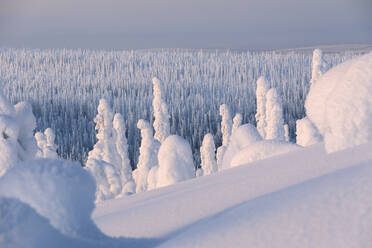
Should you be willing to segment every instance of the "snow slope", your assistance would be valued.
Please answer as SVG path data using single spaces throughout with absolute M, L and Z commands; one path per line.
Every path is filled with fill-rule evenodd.
M 324 232 L 323 238 L 328 237 L 329 247 L 333 247 L 331 241 L 335 236 L 344 234 L 344 228 L 350 227 L 355 232 L 341 237 L 350 241 L 364 237 L 362 232 L 358 237 L 359 228 L 365 227 L 360 218 L 370 218 L 372 214 L 367 211 L 372 205 L 368 200 L 361 201 L 370 193 L 370 183 L 364 184 L 367 178 L 372 176 L 369 166 L 372 160 L 371 143 L 327 155 L 321 143 L 307 148 L 227 170 L 159 189 L 138 194 L 120 199 L 110 200 L 98 205 L 93 213 L 93 219 L 106 235 L 153 239 L 156 243 L 163 242 L 164 247 L 178 247 L 200 245 L 200 247 L 218 247 L 219 243 L 226 246 L 220 239 L 226 231 L 226 242 L 242 246 L 256 242 L 255 235 L 262 235 L 267 238 L 276 237 L 280 242 L 293 237 L 292 247 L 296 247 L 296 238 L 316 247 L 309 238 L 316 238 Z M 344 204 L 351 207 L 339 209 L 339 203 Z M 195 237 L 193 229 L 204 234 Z M 255 227 L 246 223 L 253 218 Z M 359 183 L 354 180 L 363 175 L 363 180 Z M 273 233 L 264 232 L 265 228 L 271 228 Z M 280 233 L 288 234 L 282 241 Z M 353 211 L 352 216 L 344 216 L 349 211 Z M 293 211 L 295 211 L 292 219 L 288 219 Z M 352 198 L 350 192 L 357 192 Z M 339 170 L 355 166 L 353 169 Z M 328 200 L 327 196 L 336 194 Z M 319 231 L 316 226 L 323 226 Z M 342 195 L 351 197 L 343 199 Z M 301 236 L 302 230 L 307 234 Z M 350 188 L 346 181 L 350 180 Z M 288 222 L 288 226 L 280 224 Z M 266 247 L 273 247 L 266 243 Z M 338 224 L 343 226 L 337 229 Z M 277 233 L 272 229 L 277 228 Z M 372 222 L 367 220 L 367 224 Z

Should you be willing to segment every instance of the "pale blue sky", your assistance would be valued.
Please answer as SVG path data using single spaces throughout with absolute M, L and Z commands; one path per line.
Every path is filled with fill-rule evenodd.
M 310 1 L 296 0 L 191 0 L 187 1 L 167 0 L 0 0 L 0 46 L 51 47 L 114 48 L 124 49 L 137 48 L 179 47 L 184 48 L 219 48 L 256 49 L 279 48 L 351 43 L 372 43 L 372 0 L 314 0 Z

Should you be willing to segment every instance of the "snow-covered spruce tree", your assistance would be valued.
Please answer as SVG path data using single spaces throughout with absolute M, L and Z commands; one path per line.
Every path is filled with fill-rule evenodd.
M 157 155 L 160 145 L 159 141 L 155 140 L 153 136 L 153 131 L 151 126 L 146 120 L 140 119 L 137 124 L 137 126 L 141 131 L 141 140 L 140 153 L 136 170 L 133 171 L 133 175 L 136 185 L 136 192 L 142 192 L 147 190 L 148 179 L 148 175 L 150 171 L 153 167 L 158 165 Z
M 217 171 L 218 170 L 217 163 L 215 158 L 215 154 L 216 150 L 215 145 L 212 134 L 208 133 L 204 137 L 202 145 L 200 149 L 201 159 L 201 165 L 202 175 L 208 175 L 213 173 Z
M 154 121 L 153 125 L 154 127 L 155 133 L 154 137 L 160 142 L 162 142 L 169 136 L 170 132 L 170 127 L 169 120 L 170 116 L 168 112 L 168 108 L 166 104 L 163 99 L 163 97 L 164 93 L 162 84 L 160 80 L 155 77 L 152 79 L 153 83 L 153 97 L 154 95 L 153 101 Z
M 239 113 L 238 113 L 234 116 L 233 120 L 232 133 L 233 134 L 236 129 L 241 126 L 242 122 L 242 115 Z
M 55 138 L 55 136 L 54 132 L 51 128 L 47 128 L 44 132 L 44 133 L 39 132 L 35 133 L 35 139 L 36 139 L 39 150 L 36 155 L 37 157 L 44 158 L 58 158 L 58 156 L 56 150 L 56 146 L 54 142 Z
M 304 147 L 308 146 L 321 142 L 322 138 L 322 137 L 319 132 L 315 126 L 310 120 L 308 117 L 303 117 L 305 118 L 296 121 L 296 143 L 301 146 L 305 146 Z
M 288 124 L 285 124 L 283 127 L 284 131 L 284 135 L 286 143 L 287 141 L 288 143 L 290 139 L 289 138 L 289 128 Z
M 171 135 L 162 143 L 158 153 L 158 157 L 159 165 L 157 171 L 157 178 L 156 187 L 162 187 L 193 178 L 195 175 L 195 168 L 193 163 L 193 159 L 192 155 L 191 148 L 188 142 L 181 137 L 176 135 Z
M 256 115 L 255 116 L 257 125 L 257 129 L 260 135 L 264 138 L 266 137 L 266 108 L 266 95 L 269 89 L 268 83 L 264 77 L 260 77 L 257 81 L 256 95 L 257 107 Z
M 219 169 L 221 168 L 224 154 L 226 150 L 232 131 L 232 125 L 233 125 L 232 121 L 229 107 L 225 104 L 220 105 L 220 114 L 222 118 L 221 123 L 222 143 L 222 144 L 217 150 L 217 155 L 216 153 L 217 160 L 217 164 Z
M 33 131 L 36 124 L 31 107 L 27 102 L 21 102 L 14 106 L 10 104 L 4 96 L 0 92 L 0 149 L 1 153 L 0 160 L 0 177 L 10 168 L 18 162 L 35 158 L 37 151 L 38 151 L 36 141 L 33 135 Z
M 312 64 L 312 77 L 310 83 L 312 84 L 316 82 L 323 74 L 326 70 L 326 63 L 323 57 L 323 53 L 320 49 L 316 49 L 313 51 Z
M 98 131 L 96 136 L 98 140 L 94 146 L 93 150 L 89 152 L 86 168 L 91 172 L 95 179 L 97 184 L 97 201 L 102 200 L 109 199 L 121 193 L 122 190 L 119 173 L 114 165 L 118 164 L 121 159 L 116 149 L 116 145 L 114 140 L 113 119 L 113 114 L 111 108 L 105 99 L 101 99 L 98 106 L 98 113 L 93 121 L 97 124 L 95 128 Z
M 275 88 L 272 88 L 267 92 L 266 97 L 266 122 L 267 126 L 266 127 L 266 139 L 273 139 L 283 141 L 285 140 L 284 133 L 283 122 L 283 112 L 282 103 L 280 97 L 279 97 Z
M 124 120 L 121 114 L 118 113 L 114 115 L 113 125 L 115 132 L 115 137 L 116 149 L 120 157 L 120 160 L 118 164 L 116 164 L 118 171 L 120 175 L 122 187 L 122 194 L 127 195 L 125 194 L 130 194 L 135 193 L 135 184 L 132 175 L 132 169 L 130 163 L 128 152 L 128 146 L 127 139 L 125 135 L 126 129 L 125 125 Z

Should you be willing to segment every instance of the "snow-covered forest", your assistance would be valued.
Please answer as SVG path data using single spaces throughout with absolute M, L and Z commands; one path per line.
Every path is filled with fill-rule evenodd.
M 284 113 L 284 121 L 289 127 L 289 137 L 294 142 L 296 121 L 304 117 L 304 100 L 310 87 L 312 54 L 308 53 L 245 52 L 202 50 L 151 50 L 117 51 L 5 49 L 0 49 L 0 85 L 5 96 L 14 104 L 24 100 L 31 104 L 36 120 L 38 132 L 50 127 L 55 131 L 55 140 L 58 154 L 64 158 L 86 162 L 88 153 L 96 142 L 96 136 L 94 119 L 100 98 L 105 98 L 116 113 L 121 113 L 126 127 L 126 135 L 128 139 L 130 160 L 133 170 L 138 162 L 141 132 L 137 127 L 137 122 L 141 119 L 148 120 L 151 126 L 154 121 L 152 103 L 153 97 L 151 77 L 155 76 L 162 80 L 164 89 L 164 99 L 169 109 L 170 121 L 170 133 L 182 136 L 191 144 L 195 165 L 200 165 L 200 148 L 205 134 L 212 133 L 217 148 L 222 144 L 219 109 L 220 104 L 227 104 L 233 116 L 237 113 L 241 113 L 243 123 L 250 123 L 256 126 L 256 81 L 261 76 L 265 77 L 269 87 L 275 87 L 282 101 Z M 337 53 L 323 54 L 329 68 L 355 56 L 359 52 L 343 52 Z

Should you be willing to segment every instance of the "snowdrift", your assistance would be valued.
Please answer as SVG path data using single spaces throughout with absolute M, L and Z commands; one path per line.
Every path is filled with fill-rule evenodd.
M 273 192 L 284 190 L 289 187 L 346 168 L 372 161 L 371 143 L 366 144 L 340 152 L 327 154 L 324 149 L 324 145 L 320 143 L 300 150 L 244 165 L 219 172 L 211 175 L 190 180 L 166 187 L 130 196 L 125 198 L 110 200 L 98 205 L 93 214 L 93 219 L 105 234 L 116 236 L 123 236 L 137 238 L 153 238 L 170 241 L 193 227 L 209 218 L 214 219 L 229 208 L 233 209 L 231 214 L 235 215 L 234 222 L 238 226 L 240 212 L 234 212 L 238 205 L 264 197 L 268 197 L 268 202 L 277 200 L 270 200 Z M 232 242 L 228 247 L 233 247 L 236 243 L 245 241 L 238 235 L 228 239 Z M 213 223 L 203 231 L 205 235 L 213 235 Z M 293 220 L 293 226 L 303 227 L 301 219 L 297 221 Z M 293 201 L 292 210 L 303 203 L 299 201 Z M 328 237 L 333 238 L 337 235 L 342 235 L 342 232 L 335 231 Z M 306 211 L 302 220 L 311 221 L 310 215 L 305 220 Z M 343 184 L 339 183 L 340 193 L 342 195 Z M 309 192 L 309 201 L 316 193 Z M 261 208 L 261 203 L 257 202 L 252 205 Z M 316 186 L 313 192 L 318 192 L 320 186 Z M 318 205 L 311 205 L 315 212 Z M 217 246 L 216 240 L 211 239 L 212 243 Z M 287 226 L 281 226 L 282 231 L 286 230 Z M 323 213 L 328 213 L 329 209 L 325 209 Z M 317 225 L 323 225 L 320 219 Z M 329 184 L 332 184 L 333 179 L 329 179 Z M 363 201 L 360 207 L 365 208 Z M 349 204 L 353 204 L 351 197 Z M 326 217 L 324 221 L 330 221 Z
M 372 140 L 372 53 L 370 53 L 352 60 L 347 61 L 331 69 L 321 77 L 312 85 L 305 104 L 307 116 L 316 126 L 319 131 L 324 137 L 325 146 L 328 152 L 332 152 L 365 143 Z

